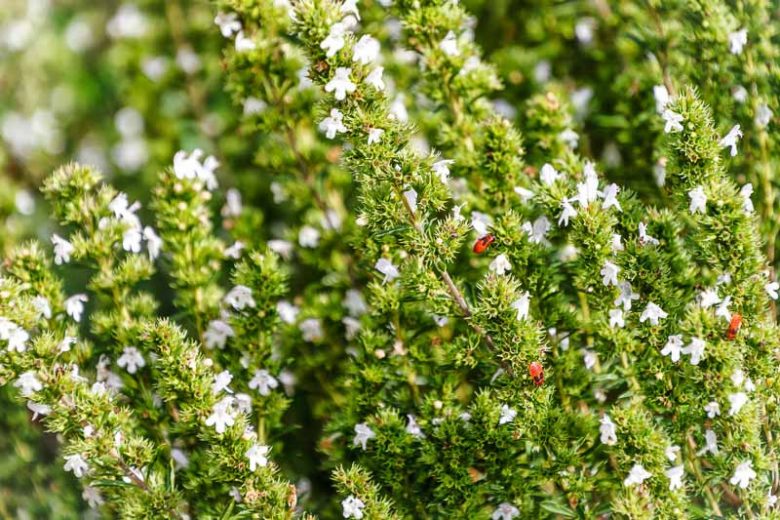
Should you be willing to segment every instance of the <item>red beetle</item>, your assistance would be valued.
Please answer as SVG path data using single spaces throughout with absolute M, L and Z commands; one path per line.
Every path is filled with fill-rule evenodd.
M 742 322 L 742 316 L 735 312 L 732 316 L 727 332 L 727 339 L 731 341 L 735 339 L 738 332 L 741 326 Z
M 530 363 L 528 367 L 529 373 L 534 383 L 537 387 L 542 385 L 544 382 L 544 370 L 543 365 L 539 362 L 535 361 Z
M 481 254 L 495 241 L 495 237 L 491 234 L 488 234 L 479 238 L 474 244 L 473 248 L 473 252 L 477 254 Z

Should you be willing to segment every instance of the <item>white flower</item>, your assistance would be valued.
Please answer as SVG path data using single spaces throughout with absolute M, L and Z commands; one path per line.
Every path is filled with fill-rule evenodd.
M 32 401 L 28 401 L 26 406 L 29 410 L 33 412 L 32 420 L 35 421 L 39 415 L 45 416 L 51 414 L 52 408 L 46 404 L 38 403 Z
M 320 234 L 316 228 L 307 225 L 302 227 L 299 231 L 298 238 L 298 242 L 301 247 L 310 248 L 317 248 L 320 238 Z
M 573 149 L 577 149 L 579 139 L 579 135 L 572 129 L 568 128 L 558 134 L 558 137 L 568 146 Z
M 675 445 L 670 445 L 670 446 L 666 448 L 665 453 L 666 458 L 671 462 L 673 462 L 676 460 L 677 456 L 681 449 L 679 446 Z
M 88 297 L 84 294 L 77 294 L 66 299 L 65 304 L 66 312 L 75 322 L 80 322 L 84 309 L 84 303 L 88 301 Z
M 668 314 L 664 311 L 659 306 L 652 302 L 649 302 L 639 318 L 640 323 L 644 323 L 644 322 L 649 320 L 651 325 L 658 325 L 660 319 L 664 319 L 668 317 Z
M 417 204 L 418 194 L 414 188 L 410 188 L 410 189 L 403 192 L 403 195 L 407 201 L 407 202 L 413 213 L 416 213 L 417 208 Z
M 235 50 L 238 52 L 246 52 L 254 50 L 256 48 L 256 44 L 251 38 L 246 36 L 242 30 L 237 33 L 235 41 Z
M 400 276 L 400 274 L 396 266 L 389 260 L 384 258 L 380 258 L 375 265 L 375 269 L 384 275 L 383 283 L 391 282 Z
M 511 265 L 505 254 L 499 254 L 489 265 L 490 271 L 494 272 L 499 275 L 504 275 L 508 271 L 512 269 Z
M 415 416 L 411 414 L 407 414 L 407 418 L 408 422 L 405 431 L 411 435 L 418 438 L 424 438 L 425 436 L 416 420 Z
M 357 4 L 358 0 L 344 0 L 344 1 L 340 8 L 340 13 L 344 14 L 348 14 L 353 15 L 355 19 L 359 20 L 360 18 L 359 12 L 356 4 Z
M 499 421 L 499 425 L 507 424 L 511 422 L 516 418 L 517 412 L 512 408 L 505 404 L 502 406 Z
M 146 363 L 144 358 L 140 351 L 136 347 L 128 346 L 123 349 L 123 353 L 117 360 L 117 366 L 124 368 L 126 368 L 127 372 L 131 374 L 135 374 L 139 368 L 144 367 Z
M 351 495 L 341 502 L 342 508 L 343 518 L 348 519 L 348 518 L 361 519 L 364 517 L 363 509 L 366 507 L 363 501 L 353 495 Z
M 82 498 L 86 501 L 90 508 L 95 509 L 103 504 L 104 504 L 104 500 L 99 490 L 92 486 L 86 485 L 82 492 Z
M 751 183 L 748 183 L 740 188 L 739 195 L 743 198 L 743 203 L 742 208 L 744 212 L 749 214 L 754 212 L 754 206 L 751 197 L 753 193 L 753 187 Z
M 43 385 L 37 377 L 36 373 L 32 371 L 27 371 L 19 375 L 18 379 L 14 382 L 13 386 L 20 389 L 20 392 L 23 397 L 29 397 L 33 394 L 43 389 Z
M 683 344 L 682 335 L 670 335 L 664 347 L 661 351 L 662 356 L 670 356 L 671 361 L 675 363 L 679 361 L 682 350 Z
M 89 471 L 89 467 L 86 461 L 81 454 L 74 454 L 76 455 L 65 456 L 64 471 L 70 471 L 78 478 L 82 477 Z
M 624 481 L 624 486 L 629 487 L 636 485 L 641 485 L 644 481 L 652 476 L 651 473 L 647 472 L 643 466 L 639 464 L 635 464 L 631 469 L 628 475 Z
M 609 312 L 609 326 L 612 328 L 621 328 L 625 327 L 624 315 L 623 310 L 619 309 L 610 309 Z
M 688 346 L 684 347 L 681 352 L 686 355 L 690 355 L 690 363 L 693 365 L 698 365 L 704 352 L 706 346 L 706 342 L 702 339 L 697 337 L 692 337 L 690 342 Z
M 260 370 L 256 370 L 248 385 L 250 389 L 256 389 L 260 395 L 265 396 L 270 395 L 271 391 L 277 388 L 279 384 L 278 381 L 266 370 L 262 369 Z
M 549 163 L 545 163 L 542 167 L 540 171 L 540 180 L 546 185 L 551 185 L 560 177 L 560 173 L 551 165 Z
M 446 55 L 451 56 L 456 56 L 460 54 L 458 47 L 458 43 L 456 35 L 453 31 L 449 31 L 446 35 L 444 39 L 439 43 L 439 47 Z
M 299 323 L 299 328 L 302 334 L 304 341 L 311 342 L 316 342 L 322 340 L 324 336 L 324 334 L 321 321 L 316 318 L 309 318 Z
M 355 44 L 353 48 L 353 60 L 361 64 L 366 65 L 376 60 L 380 51 L 380 45 L 378 40 L 369 35 L 363 35 Z
M 620 269 L 617 265 L 609 261 L 606 261 L 603 268 L 601 269 L 600 274 L 603 278 L 602 282 L 606 286 L 613 285 L 618 287 L 618 282 L 617 275 Z
M 729 33 L 728 37 L 730 48 L 730 52 L 735 55 L 738 55 L 742 53 L 743 48 L 747 43 L 747 29 L 742 29 Z
M 364 82 L 379 91 L 384 91 L 386 86 L 383 79 L 383 74 L 384 68 L 381 66 L 377 66 L 365 77 Z M 402 120 L 400 117 L 397 119 Z
M 54 246 L 55 264 L 58 265 L 69 262 L 74 249 L 73 245 L 68 241 L 56 234 L 52 234 L 51 240 Z
M 751 480 L 753 480 L 757 475 L 752 466 L 752 461 L 745 461 L 738 465 L 733 475 L 729 481 L 730 485 L 736 485 L 742 489 L 746 489 L 749 485 Z
M 695 455 L 700 456 L 709 452 L 715 455 L 719 454 L 719 450 L 717 444 L 717 437 L 713 430 L 707 429 L 705 432 L 705 446 Z
M 404 96 L 402 93 L 398 93 L 391 104 L 389 112 L 390 112 L 390 117 L 395 119 L 403 123 L 407 122 L 409 118 L 408 112 L 405 105 Z
M 346 308 L 351 316 L 360 316 L 364 314 L 368 311 L 368 307 L 364 298 L 359 290 L 353 289 L 346 290 L 345 299 L 342 301 L 342 305 Z
M 515 309 L 517 312 L 517 320 L 519 321 L 525 319 L 529 315 L 530 294 L 526 291 L 520 295 L 520 297 L 511 304 L 511 308 Z
M 226 430 L 226 428 L 235 424 L 236 410 L 235 412 L 234 406 L 235 398 L 229 395 L 224 397 L 219 401 L 214 404 L 213 410 L 211 415 L 207 417 L 205 422 L 206 426 L 214 426 L 217 433 L 222 435 Z
M 226 258 L 237 259 L 241 258 L 241 253 L 245 247 L 245 245 L 243 242 L 236 240 L 234 244 L 225 249 L 224 254 Z
M 739 124 L 735 124 L 731 129 L 719 142 L 719 146 L 724 147 L 730 147 L 730 155 L 733 157 L 737 155 L 737 144 L 739 140 L 743 135 Z
M 227 295 L 225 295 L 224 300 L 225 302 L 236 310 L 241 310 L 247 307 L 255 308 L 256 303 L 252 296 L 252 292 L 250 288 L 243 285 L 237 285 L 229 291 Z
M 671 468 L 665 471 L 665 475 L 670 479 L 669 487 L 669 491 L 673 491 L 677 489 L 681 489 L 683 487 L 682 478 L 684 474 L 684 465 L 679 465 Z
M 292 304 L 285 300 L 280 300 L 277 304 L 276 308 L 281 320 L 288 324 L 293 324 L 297 319 L 297 317 L 300 311 L 298 307 Z
M 617 233 L 613 233 L 611 241 L 611 249 L 613 253 L 616 253 L 625 250 L 624 246 L 622 242 L 622 236 Z
M 328 36 L 321 42 L 320 47 L 326 51 L 326 56 L 329 58 L 334 56 L 345 44 L 345 40 L 344 36 L 347 31 L 347 26 L 341 22 L 336 22 L 331 27 Z
M 780 283 L 776 282 L 771 282 L 767 283 L 764 287 L 765 291 L 769 297 L 773 300 L 777 300 L 779 295 L 777 290 L 780 290 Z
M 639 240 L 640 244 L 645 245 L 647 244 L 652 245 L 658 245 L 659 241 L 655 238 L 647 234 L 647 226 L 644 222 L 640 222 L 638 225 Z
M 708 418 L 712 419 L 721 414 L 719 403 L 716 401 L 711 401 L 703 407 L 706 413 Z
M 241 30 L 242 26 L 240 21 L 238 20 L 238 16 L 236 12 L 225 13 L 219 12 L 213 22 L 220 27 L 220 30 L 223 36 L 227 38 L 232 37 L 233 34 Z
M 268 463 L 267 455 L 270 451 L 270 447 L 265 445 L 255 443 L 246 451 L 245 455 L 249 462 L 249 469 L 253 472 L 259 467 L 266 467 Z
M 229 370 L 224 370 L 214 376 L 214 380 L 212 384 L 212 394 L 216 395 L 224 390 L 229 393 L 233 393 L 229 386 L 233 379 L 233 375 L 231 374 Z
M 343 123 L 343 114 L 338 109 L 334 108 L 330 110 L 330 115 L 324 119 L 318 126 L 319 130 L 325 133 L 326 138 L 330 139 L 334 139 L 338 133 L 345 133 L 349 130 L 347 128 Z
M 605 413 L 600 420 L 600 425 L 599 429 L 600 435 L 600 440 L 602 444 L 609 445 L 614 445 L 617 443 L 616 428 L 610 417 Z
M 744 379 L 744 374 L 742 370 L 741 369 L 737 369 L 731 374 L 730 378 L 732 382 L 736 387 L 740 387 L 743 383 L 745 378 Z
M 376 437 L 376 435 L 366 423 L 360 423 L 354 426 L 355 436 L 353 442 L 353 446 L 361 446 L 363 450 L 366 450 L 367 441 Z
M 530 240 L 533 243 L 540 244 L 544 242 L 546 238 L 547 233 L 551 228 L 551 224 L 549 220 L 543 215 L 535 220 L 531 228 L 530 235 L 531 233 Z
M 523 203 L 525 203 L 532 199 L 535 195 L 533 191 L 527 189 L 519 186 L 513 188 L 513 190 L 520 198 Z
M 150 261 L 154 261 L 158 257 L 162 248 L 163 243 L 161 238 L 157 235 L 153 228 L 146 226 L 143 231 L 143 237 L 147 243 L 147 249 Z
M 441 159 L 437 161 L 432 165 L 432 169 L 434 173 L 438 176 L 442 183 L 446 183 L 449 178 L 450 174 L 449 166 L 454 164 L 454 160 Z
M 662 118 L 665 120 L 664 133 L 679 132 L 683 130 L 682 122 L 683 120 L 683 116 L 669 109 L 665 109 L 662 114 Z
M 659 115 L 663 113 L 667 105 L 671 99 L 669 93 L 667 89 L 664 85 L 657 85 L 653 87 L 653 91 L 656 104 L 656 110 Z
M 214 156 L 208 155 L 202 163 L 200 159 L 203 155 L 203 151 L 199 149 L 195 149 L 189 154 L 182 150 L 178 151 L 174 156 L 173 161 L 174 175 L 180 179 L 196 179 L 202 181 L 208 190 L 212 190 L 216 189 L 218 185 L 216 180 L 215 171 L 220 164 Z
M 595 367 L 598 361 L 598 356 L 596 352 L 592 350 L 584 349 L 582 351 L 583 357 L 583 361 L 585 365 L 586 369 L 591 370 Z
M 336 100 L 340 101 L 345 99 L 346 95 L 352 93 L 356 90 L 356 86 L 350 79 L 350 75 L 353 69 L 346 67 L 338 67 L 332 79 L 323 87 L 327 93 L 333 92 Z
M 235 336 L 235 333 L 231 326 L 226 322 L 222 320 L 212 320 L 209 324 L 203 336 L 206 348 L 211 349 L 216 348 L 223 349 L 227 342 L 228 338 Z
M 688 192 L 690 200 L 690 205 L 689 209 L 692 215 L 698 212 L 703 214 L 706 213 L 706 204 L 708 199 L 706 195 L 702 186 L 698 186 Z
M 614 303 L 617 307 L 622 305 L 625 311 L 631 310 L 632 306 L 632 300 L 639 300 L 639 295 L 633 291 L 631 284 L 627 281 L 623 281 L 618 285 L 621 291 L 619 295 L 616 299 Z
M 725 321 L 730 321 L 732 316 L 731 312 L 729 310 L 729 306 L 731 302 L 731 296 L 726 296 L 720 303 L 717 308 L 715 314 L 718 317 L 722 317 Z
M 773 116 L 773 112 L 766 103 L 765 103 L 758 106 L 754 119 L 755 126 L 759 128 L 763 128 L 767 126 L 770 122 Z
M 701 292 L 699 296 L 700 306 L 705 309 L 713 306 L 721 302 L 721 299 L 718 294 L 716 289 L 710 288 Z
M 243 208 L 241 194 L 236 188 L 227 189 L 225 204 L 221 211 L 222 216 L 226 218 L 237 217 L 241 215 Z
M 728 397 L 730 404 L 729 416 L 733 416 L 737 414 L 741 409 L 749 400 L 748 396 L 743 392 L 739 392 L 728 395 Z
M 519 516 L 520 512 L 518 508 L 512 504 L 507 502 L 503 502 L 495 509 L 491 516 L 491 520 L 513 520 L 517 516 Z
M 618 211 L 622 211 L 622 208 L 617 198 L 620 188 L 617 184 L 612 183 L 606 186 L 603 192 L 603 196 L 602 209 L 608 209 L 612 207 L 616 207 Z
M 288 241 L 278 239 L 274 239 L 267 242 L 268 247 L 282 258 L 286 260 L 289 260 L 291 256 L 294 249 L 294 244 Z
M 576 198 L 582 208 L 587 208 L 591 202 L 595 201 L 603 193 L 598 190 L 598 179 L 593 162 L 586 162 L 584 169 L 584 182 L 577 184 L 578 194 Z
M 576 216 L 577 212 L 571 204 L 575 199 L 564 198 L 561 203 L 562 210 L 559 217 L 558 221 L 558 225 L 568 226 L 570 218 Z
M 375 128 L 371 128 L 368 132 L 368 145 L 380 142 L 381 138 L 384 133 L 384 129 Z
M 131 228 L 123 231 L 123 249 L 128 252 L 139 253 L 141 249 L 141 244 L 143 236 L 141 230 L 137 228 Z
M 666 162 L 663 158 L 655 163 L 653 167 L 653 176 L 657 186 L 662 188 L 665 184 L 666 176 Z

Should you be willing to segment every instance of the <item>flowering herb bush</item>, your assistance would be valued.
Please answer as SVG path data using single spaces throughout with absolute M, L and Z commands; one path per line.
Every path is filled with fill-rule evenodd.
M 181 1 L 80 9 L 78 3 L 46 16 L 45 2 L 29 2 L 25 16 L 7 23 L 5 69 L 35 52 L 27 32 L 40 25 L 62 39 L 56 16 L 70 17 L 63 37 L 75 61 L 117 76 L 118 82 L 100 92 L 117 107 L 111 132 L 94 119 L 96 107 L 73 105 L 56 116 L 24 115 L 21 101 L 3 98 L 3 172 L 15 182 L 0 194 L 6 256 L 0 275 L 0 385 L 11 443 L 0 442 L 0 510 L 6 516 L 157 518 L 627 518 L 779 518 L 777 432 L 780 423 L 775 268 L 778 77 L 777 10 L 770 2 L 459 2 L 452 0 L 220 0 L 210 3 Z M 30 476 L 34 491 L 16 487 L 2 468 Z M 65 78 L 55 68 L 53 74 L 77 92 L 84 79 Z M 102 23 L 110 43 L 88 32 Z

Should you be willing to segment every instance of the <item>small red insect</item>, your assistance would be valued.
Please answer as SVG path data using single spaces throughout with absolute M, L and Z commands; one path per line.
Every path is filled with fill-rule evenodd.
M 544 382 L 544 370 L 543 365 L 539 362 L 534 361 L 530 363 L 528 367 L 529 373 L 534 383 L 537 387 L 542 385 Z
M 732 316 L 727 332 L 727 339 L 731 341 L 735 339 L 738 332 L 741 326 L 742 322 L 742 316 L 735 312 Z
M 495 240 L 495 236 L 488 234 L 479 238 L 474 244 L 473 248 L 473 252 L 477 254 L 482 254 Z

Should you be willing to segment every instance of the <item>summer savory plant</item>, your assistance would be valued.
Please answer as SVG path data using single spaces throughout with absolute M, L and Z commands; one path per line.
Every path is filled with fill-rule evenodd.
M 119 190 L 94 166 L 72 162 L 55 170 L 39 186 L 51 219 L 33 239 L 25 239 L 20 213 L 36 201 L 32 195 L 3 202 L 7 251 L 0 275 L 0 382 L 12 396 L 13 426 L 43 440 L 26 444 L 56 451 L 52 464 L 34 463 L 37 481 L 53 480 L 63 519 L 85 510 L 104 518 L 590 519 L 777 518 L 780 336 L 776 320 L 776 211 L 777 9 L 767 2 L 492 2 L 444 0 L 218 0 L 209 5 L 213 22 L 196 58 L 210 74 L 189 97 L 200 125 L 224 116 L 200 135 L 174 130 L 144 140 L 159 154 L 170 151 L 169 163 L 137 177 L 147 190 Z M 141 1 L 123 5 L 180 40 L 204 27 Z M 142 95 L 135 115 L 122 118 L 125 130 L 155 116 Z M 16 507 L 55 509 L 40 495 Z M 20 454 L 0 444 L 19 470 Z

